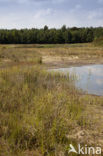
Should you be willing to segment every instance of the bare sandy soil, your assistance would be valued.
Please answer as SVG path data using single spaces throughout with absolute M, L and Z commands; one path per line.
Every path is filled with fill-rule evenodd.
M 67 57 L 53 56 L 43 56 L 42 58 L 43 62 L 47 68 L 61 68 L 75 66 L 79 66 L 93 64 L 103 64 L 103 58 L 91 58 L 93 59 L 89 58 L 80 58 L 77 56 Z

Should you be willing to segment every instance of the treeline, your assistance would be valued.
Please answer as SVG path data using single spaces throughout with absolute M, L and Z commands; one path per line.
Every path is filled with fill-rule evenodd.
M 57 29 L 53 28 L 54 29 L 49 29 L 48 26 L 44 26 L 44 28 L 42 29 L 38 29 L 34 28 L 30 29 L 23 29 L 19 30 L 15 29 L 10 30 L 4 29 L 0 29 L 0 44 L 31 44 L 38 43 L 42 44 L 45 43 L 49 44 L 64 43 L 84 43 L 91 42 L 96 38 L 103 36 L 103 27 L 93 28 L 94 27 L 86 28 L 79 28 L 75 27 L 71 28 L 66 28 L 65 24 L 61 29 Z

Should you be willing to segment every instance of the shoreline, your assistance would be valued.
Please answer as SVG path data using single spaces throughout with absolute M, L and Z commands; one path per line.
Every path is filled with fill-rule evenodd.
M 43 65 L 48 69 L 55 69 L 62 68 L 77 67 L 84 66 L 88 65 L 86 66 L 91 65 L 98 65 L 103 64 L 103 58 L 94 59 L 90 59 L 86 60 L 88 59 L 81 59 L 83 58 L 80 59 L 76 60 L 78 59 L 68 60 L 69 61 L 65 60 L 61 61 L 63 60 L 59 61 L 58 59 L 57 61 L 53 60 L 51 61 L 47 61 L 43 60 Z

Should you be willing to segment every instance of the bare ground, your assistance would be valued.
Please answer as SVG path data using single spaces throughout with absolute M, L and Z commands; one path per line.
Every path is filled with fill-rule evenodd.
M 79 66 L 93 64 L 103 64 L 103 58 L 91 58 L 93 59 L 89 58 L 80 58 L 77 56 L 68 57 L 64 57 L 56 56 L 57 57 L 51 56 L 44 56 L 42 57 L 43 61 L 43 62 L 47 68 L 61 68 L 75 66 Z

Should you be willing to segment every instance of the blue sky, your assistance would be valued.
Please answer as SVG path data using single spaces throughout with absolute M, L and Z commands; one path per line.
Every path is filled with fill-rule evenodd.
M 8 29 L 15 28 L 19 28 L 17 29 L 24 28 L 33 28 L 31 27 L 41 28 L 45 26 L 43 25 L 47 25 L 51 28 L 54 27 L 58 28 L 65 24 L 68 27 L 76 26 L 79 27 L 86 27 L 95 26 L 93 27 L 99 26 L 103 26 L 103 0 L 0 0 L 0 28 L 10 28 Z

